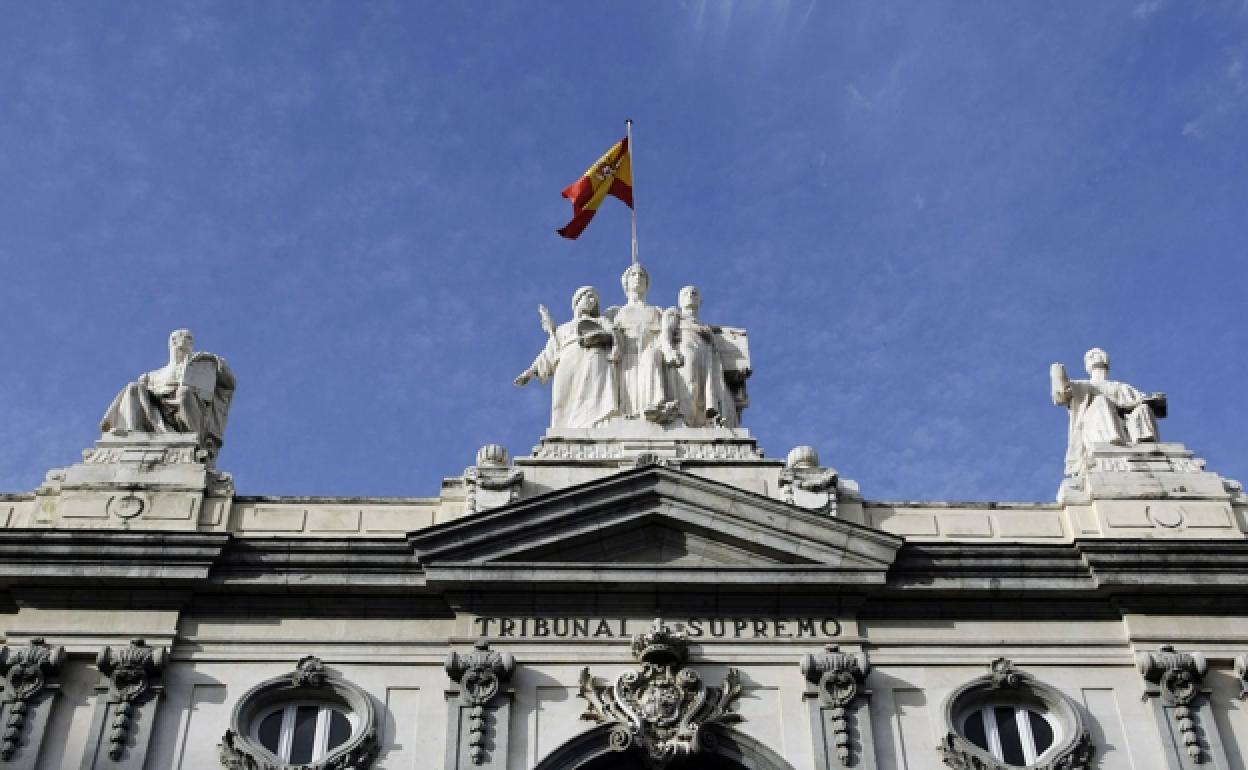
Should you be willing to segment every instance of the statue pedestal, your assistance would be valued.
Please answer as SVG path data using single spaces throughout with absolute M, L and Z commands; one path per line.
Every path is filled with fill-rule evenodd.
M 36 491 L 37 507 L 34 524 L 59 528 L 112 528 L 146 530 L 222 530 L 234 491 L 231 475 L 214 470 L 206 462 L 206 453 L 198 447 L 196 434 L 158 434 L 132 433 L 125 435 L 106 434 L 97 441 L 94 448 L 83 450 L 83 462 L 49 472 L 43 485 Z
M 744 428 L 702 427 L 669 427 L 638 419 L 619 419 L 597 428 L 548 430 L 529 457 L 516 458 L 516 465 L 550 463 L 579 463 L 609 467 L 625 467 L 638 464 L 664 464 L 676 466 L 704 461 L 780 465 L 778 461 L 766 460 L 755 439 Z
M 1240 492 L 1238 484 L 1205 469 L 1205 461 L 1178 442 L 1159 442 L 1125 446 L 1098 444 L 1090 454 L 1086 473 L 1063 480 L 1057 500 L 1070 508 L 1082 534 L 1109 537 L 1168 537 L 1181 538 L 1242 537 L 1235 523 L 1230 500 Z

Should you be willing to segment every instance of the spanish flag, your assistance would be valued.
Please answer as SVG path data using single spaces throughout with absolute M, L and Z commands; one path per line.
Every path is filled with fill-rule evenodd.
M 558 230 L 559 234 L 568 239 L 576 239 L 589 223 L 607 195 L 613 195 L 631 208 L 633 207 L 631 158 L 627 137 L 612 147 L 588 169 L 582 177 L 562 191 L 562 196 L 569 199 L 573 205 L 574 216 L 568 224 Z

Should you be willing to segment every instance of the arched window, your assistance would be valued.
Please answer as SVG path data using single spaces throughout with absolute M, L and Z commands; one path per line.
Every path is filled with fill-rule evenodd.
M 1012 666 L 1009 660 L 999 659 L 991 664 L 992 673 L 976 678 L 953 691 L 945 701 L 943 709 L 947 732 L 939 747 L 946 765 L 953 768 L 982 768 L 994 770 L 1040 766 L 1086 768 L 1093 750 L 1079 708 L 1069 697 Z
M 378 752 L 378 725 L 371 698 L 356 686 L 338 677 L 317 658 L 309 657 L 300 660 L 295 671 L 260 683 L 243 695 L 232 712 L 231 725 L 220 743 L 220 756 L 226 767 L 293 768 L 301 770 L 328 770 L 345 767 L 367 770 Z
M 1054 723 L 1052 716 L 1040 707 L 1014 702 L 984 704 L 966 714 L 962 720 L 962 735 L 973 744 L 986 751 L 994 758 L 1014 766 L 1026 766 L 1037 762 L 1054 744 L 1059 726 Z
M 352 718 L 340 707 L 324 703 L 293 702 L 278 705 L 259 715 L 254 724 L 253 736 L 258 743 L 267 749 L 281 762 L 298 765 L 319 761 L 349 740 L 353 732 Z

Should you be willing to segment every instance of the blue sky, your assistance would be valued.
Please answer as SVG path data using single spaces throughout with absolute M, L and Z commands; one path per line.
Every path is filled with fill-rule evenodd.
M 613 304 L 629 257 L 628 210 L 610 201 L 578 242 L 554 235 L 571 212 L 558 193 L 635 121 L 635 165 L 641 256 L 654 278 L 651 301 L 669 306 L 686 282 L 703 288 L 705 320 L 749 328 L 755 369 L 745 422 L 771 456 L 808 443 L 873 499 L 1051 500 L 1060 480 L 1067 416 L 1049 402 L 1047 366 L 1058 359 L 1079 372 L 1083 350 L 1098 344 L 1112 353 L 1115 377 L 1171 396 L 1162 437 L 1186 443 L 1223 475 L 1248 480 L 1248 330 L 1243 317 L 1248 231 L 1248 2 L 825 2 L 769 0 L 566 3 L 5 3 L 0 14 L 0 261 L 3 271 L 0 491 L 27 491 L 94 441 L 103 409 L 127 380 L 164 362 L 167 332 L 188 325 L 201 348 L 225 355 L 240 381 L 221 460 L 244 494 L 433 495 L 489 441 L 525 455 L 547 426 L 549 390 L 510 384 L 544 342 L 535 307 L 545 302 L 564 320 L 573 289 L 590 282 Z

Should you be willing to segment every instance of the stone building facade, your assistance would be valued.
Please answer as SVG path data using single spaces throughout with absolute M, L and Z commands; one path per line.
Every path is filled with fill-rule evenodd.
M 35 493 L 0 495 L 1 768 L 103 770 L 418 769 L 475 770 L 675 768 L 734 770 L 1000 770 L 1013 767 L 1118 770 L 1243 770 L 1248 749 L 1248 497 L 1180 444 L 1131 432 L 1164 414 L 1164 399 L 1108 387 L 1104 371 L 1074 382 L 1054 368 L 1054 398 L 1070 408 L 1074 463 L 1055 503 L 874 502 L 806 447 L 767 459 L 740 420 L 750 363 L 743 330 L 703 326 L 680 311 L 602 313 L 581 294 L 574 324 L 549 327 L 550 343 L 530 376 L 553 380 L 560 421 L 523 457 L 491 444 L 431 498 L 243 497 L 215 463 L 235 382 L 224 361 L 171 346 L 170 366 L 142 377 L 115 401 L 106 431 L 79 463 L 53 471 Z M 577 398 L 603 403 L 602 387 L 637 387 L 627 395 L 577 423 Z M 178 389 L 198 360 L 198 396 Z

